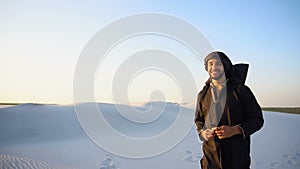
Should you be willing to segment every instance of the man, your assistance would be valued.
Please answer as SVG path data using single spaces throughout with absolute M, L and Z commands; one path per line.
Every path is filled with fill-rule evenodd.
M 233 65 L 228 57 L 222 52 L 212 52 L 205 57 L 205 68 L 210 77 L 202 90 L 198 95 L 195 117 L 195 121 L 200 139 L 203 141 L 203 157 L 200 162 L 202 169 L 250 169 L 250 135 L 259 130 L 260 130 L 264 122 L 261 109 L 250 89 L 244 84 L 246 79 L 248 68 L 248 64 L 241 64 Z

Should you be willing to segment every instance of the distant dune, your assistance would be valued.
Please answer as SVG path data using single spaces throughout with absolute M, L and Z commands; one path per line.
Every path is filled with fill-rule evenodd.
M 285 113 L 300 114 L 300 107 L 263 107 L 262 109 L 266 111 L 280 112 Z

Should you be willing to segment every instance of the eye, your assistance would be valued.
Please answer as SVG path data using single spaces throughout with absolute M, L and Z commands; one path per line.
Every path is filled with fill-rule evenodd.
M 222 62 L 219 61 L 215 64 L 218 66 L 222 66 Z

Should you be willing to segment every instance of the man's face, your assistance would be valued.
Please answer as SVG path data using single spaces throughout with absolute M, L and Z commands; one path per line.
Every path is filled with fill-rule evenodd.
M 223 65 L 221 61 L 216 59 L 211 59 L 209 60 L 208 61 L 207 66 L 207 70 L 209 74 L 210 77 L 215 80 L 218 80 L 225 75 L 224 69 Z

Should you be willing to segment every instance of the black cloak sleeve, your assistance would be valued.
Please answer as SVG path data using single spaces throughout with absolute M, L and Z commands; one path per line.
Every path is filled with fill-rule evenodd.
M 245 137 L 249 136 L 255 132 L 262 128 L 264 121 L 261 108 L 258 103 L 255 97 L 249 88 L 250 87 L 248 87 L 244 85 L 241 92 L 241 99 L 243 118 L 244 119 L 242 123 L 238 125 L 242 128 L 244 136 Z

